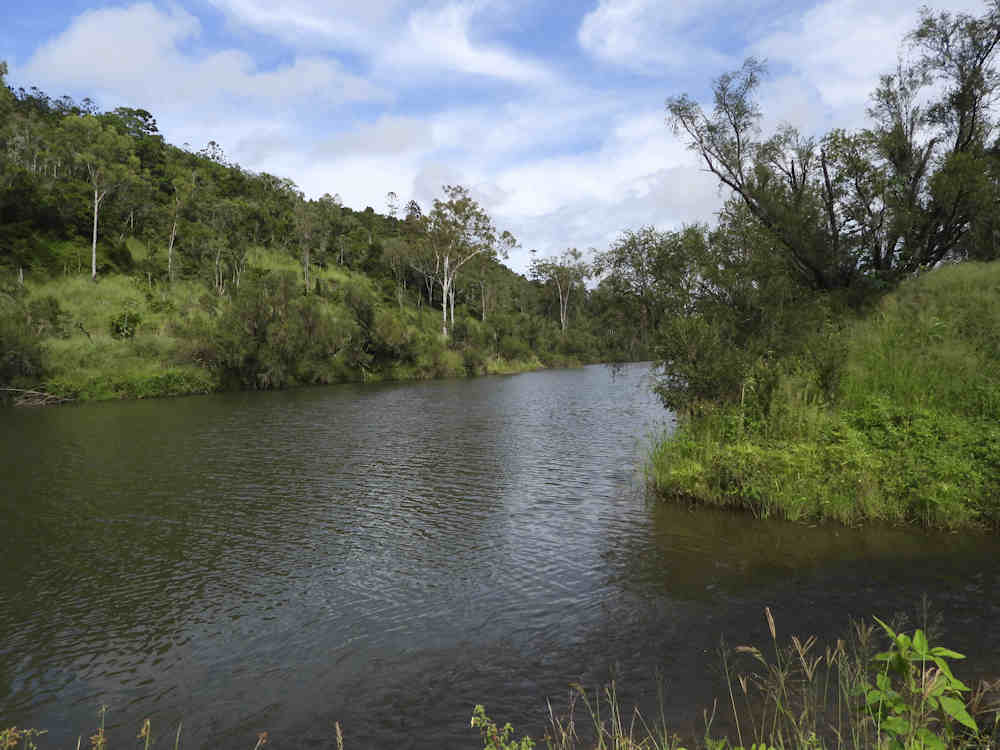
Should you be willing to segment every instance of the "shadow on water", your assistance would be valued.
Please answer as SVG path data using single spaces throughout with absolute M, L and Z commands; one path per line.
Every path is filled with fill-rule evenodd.
M 93 726 L 96 705 L 111 704 L 109 720 L 124 739 L 149 714 L 164 733 L 183 716 L 188 746 L 245 748 L 264 729 L 277 747 L 327 746 L 339 720 L 351 747 L 436 747 L 475 743 L 468 721 L 473 703 L 485 703 L 491 714 L 538 734 L 547 696 L 558 709 L 571 681 L 597 686 L 616 675 L 624 698 L 649 708 L 657 669 L 664 674 L 669 718 L 689 730 L 716 689 L 712 669 L 717 641 L 763 641 L 762 607 L 772 606 L 784 631 L 836 636 L 853 616 L 914 610 L 925 591 L 945 614 L 947 640 L 986 672 L 998 669 L 998 543 L 992 538 L 937 535 L 890 529 L 818 529 L 648 503 L 640 467 L 650 437 L 672 424 L 649 390 L 647 367 L 629 366 L 613 372 L 601 366 L 518 376 L 113 404 L 0 414 L 0 524 L 6 545 L 0 577 L 0 715 L 6 723 L 48 728 L 52 746 L 65 746 Z

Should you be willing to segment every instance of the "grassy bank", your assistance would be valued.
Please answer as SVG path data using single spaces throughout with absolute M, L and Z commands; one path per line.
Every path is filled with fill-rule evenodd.
M 650 482 L 664 499 L 742 509 L 760 516 L 805 521 L 832 520 L 852 524 L 873 519 L 951 528 L 1000 524 L 1000 264 L 966 263 L 937 269 L 905 283 L 864 318 L 816 335 L 800 356 L 762 365 L 744 385 L 744 397 L 738 405 L 702 409 L 682 422 L 675 434 L 656 445 L 649 466 Z
M 222 297 L 200 280 L 155 281 L 138 273 L 106 273 L 95 282 L 82 275 L 31 276 L 3 291 L 9 321 L 20 328 L 7 332 L 13 355 L 25 359 L 14 368 L 25 373 L 9 385 L 51 395 L 51 401 L 90 401 L 162 397 L 247 388 L 281 388 L 324 383 L 408 380 L 527 372 L 545 367 L 581 365 L 576 354 L 561 352 L 546 328 L 535 349 L 511 319 L 509 335 L 498 336 L 499 324 L 487 325 L 459 306 L 451 339 L 441 337 L 441 311 L 411 304 L 399 304 L 392 289 L 383 289 L 369 275 L 334 266 L 313 269 L 314 292 L 303 296 L 298 262 L 284 254 L 257 248 L 250 250 L 240 286 Z M 147 260 L 143 243 L 129 242 L 132 262 L 139 267 Z M 60 246 L 64 254 L 76 251 Z

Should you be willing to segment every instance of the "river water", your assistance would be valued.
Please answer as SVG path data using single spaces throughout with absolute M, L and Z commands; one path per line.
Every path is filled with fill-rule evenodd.
M 339 720 L 349 749 L 475 747 L 478 735 L 468 727 L 473 704 L 484 703 L 492 716 L 537 734 L 542 731 L 547 698 L 560 710 L 572 681 L 595 687 L 615 678 L 624 701 L 650 710 L 662 682 L 667 718 L 682 732 L 698 731 L 700 713 L 718 691 L 715 649 L 722 636 L 732 643 L 765 641 L 763 606 L 773 607 L 781 633 L 837 637 L 852 618 L 917 611 L 924 593 L 944 616 L 944 644 L 969 653 L 968 677 L 1000 673 L 1000 545 L 995 538 L 884 529 L 813 528 L 651 503 L 645 496 L 642 463 L 651 438 L 673 424 L 651 392 L 648 368 L 636 364 L 619 371 L 599 366 L 510 377 L 328 388 L 6 412 L 0 413 L 0 723 L 49 729 L 43 747 L 67 748 L 95 726 L 97 705 L 107 704 L 112 747 L 129 745 L 146 715 L 165 746 L 183 719 L 182 747 L 252 748 L 259 731 L 269 731 L 271 748 L 330 747 Z

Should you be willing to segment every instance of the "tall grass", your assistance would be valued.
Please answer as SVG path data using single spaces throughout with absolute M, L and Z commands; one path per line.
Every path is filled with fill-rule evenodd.
M 549 704 L 549 728 L 543 740 L 548 750 L 684 750 L 683 745 L 715 750 L 750 748 L 777 750 L 989 750 L 1000 740 L 1000 681 L 982 683 L 973 691 L 954 676 L 949 663 L 965 658 L 960 654 L 930 643 L 936 636 L 932 629 L 897 630 L 875 618 L 874 624 L 854 621 L 848 634 L 832 643 L 820 644 L 815 637 L 792 636 L 782 645 L 773 613 L 764 609 L 771 641 L 767 646 L 720 647 L 724 695 L 704 712 L 705 735 L 686 742 L 668 729 L 662 713 L 651 723 L 635 708 L 630 712 L 620 704 L 614 684 L 591 694 L 575 684 L 567 710 L 558 715 Z M 520 750 L 535 746 L 530 738 L 515 740 L 512 726 L 499 727 L 477 705 L 471 725 L 480 729 L 484 750 Z M 732 733 L 718 736 L 714 729 L 725 718 Z M 581 706 L 584 717 L 578 724 Z
M 709 407 L 684 422 L 673 437 L 663 439 L 654 448 L 649 464 L 650 483 L 667 499 L 745 509 L 762 517 L 779 516 L 793 520 L 832 520 L 847 523 L 876 520 L 949 528 L 1000 525 L 1000 264 L 967 263 L 936 270 L 908 282 L 883 300 L 875 312 L 838 333 L 820 332 L 801 355 L 772 365 L 773 388 L 758 393 L 752 380 L 745 384 L 746 399 L 737 405 Z

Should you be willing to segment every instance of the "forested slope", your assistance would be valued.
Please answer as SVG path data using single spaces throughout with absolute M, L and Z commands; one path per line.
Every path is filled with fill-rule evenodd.
M 386 213 L 351 210 L 333 192 L 309 201 L 290 179 L 249 171 L 229 162 L 216 141 L 197 151 L 165 142 L 150 111 L 122 108 L 103 113 L 89 100 L 54 99 L 37 89 L 15 91 L 5 85 L 0 88 L 0 381 L 10 398 L 25 401 L 155 396 L 236 388 L 265 388 L 379 378 L 416 378 L 498 372 L 600 360 L 648 357 L 650 332 L 637 325 L 638 306 L 605 283 L 589 290 L 583 281 L 592 271 L 576 251 L 534 261 L 530 280 L 502 264 L 518 240 L 498 227 L 464 187 L 444 185 L 442 197 L 426 208 L 388 192 Z

